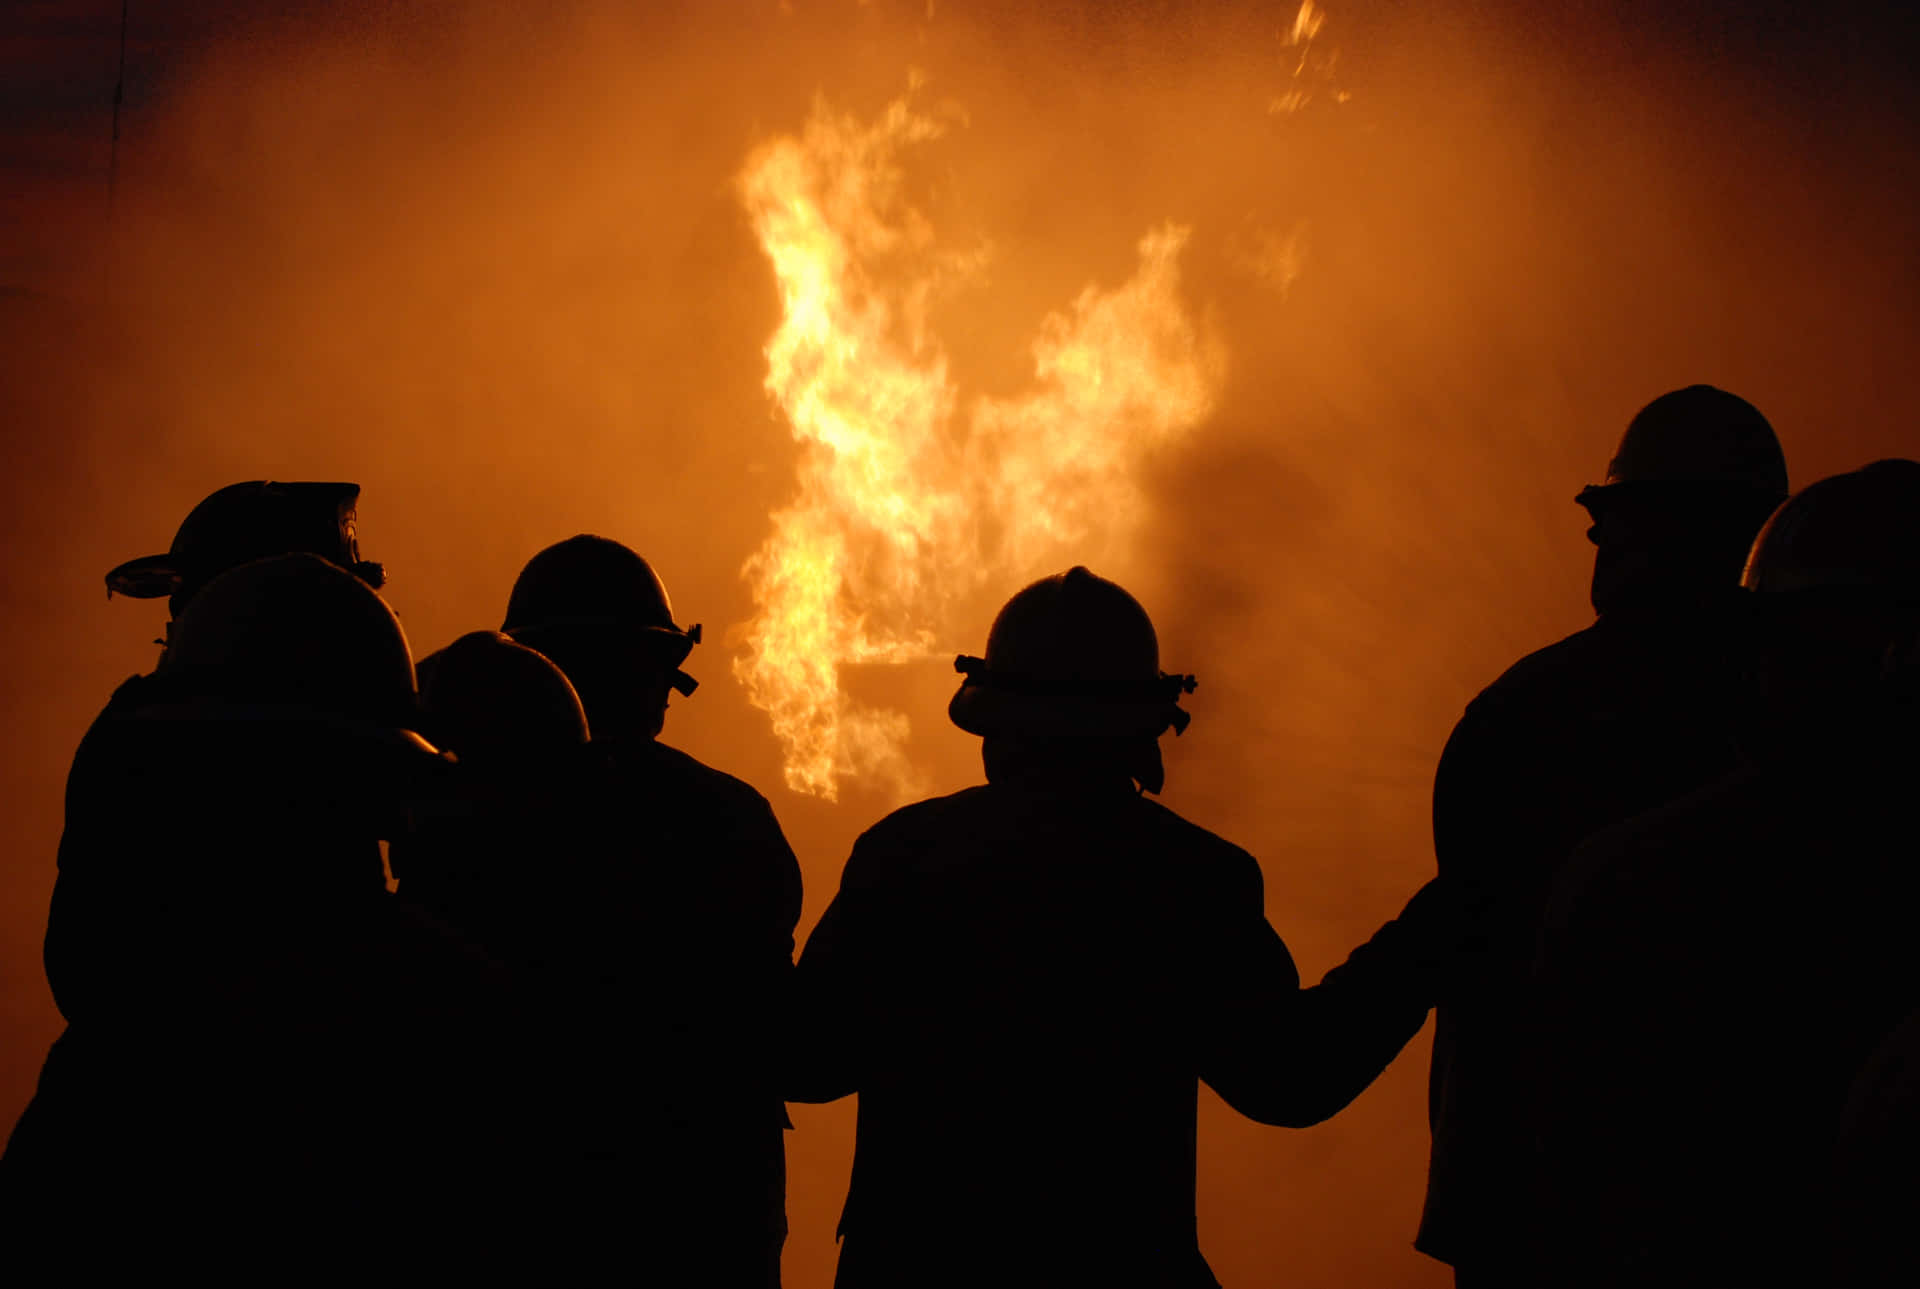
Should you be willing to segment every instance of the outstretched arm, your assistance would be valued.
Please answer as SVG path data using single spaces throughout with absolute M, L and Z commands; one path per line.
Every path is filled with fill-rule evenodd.
M 1441 989 L 1466 917 L 1462 897 L 1438 880 L 1421 889 L 1402 912 L 1313 987 L 1301 990 L 1291 959 L 1261 911 L 1256 874 L 1251 898 L 1242 890 L 1234 919 L 1237 962 L 1225 968 L 1255 983 L 1231 988 L 1201 1068 L 1202 1077 L 1236 1109 L 1259 1122 L 1291 1127 L 1308 1127 L 1335 1115 L 1370 1085 L 1418 1031 Z

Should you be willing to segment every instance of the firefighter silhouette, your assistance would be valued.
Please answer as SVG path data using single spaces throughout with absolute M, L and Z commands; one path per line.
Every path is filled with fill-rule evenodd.
M 436 925 L 414 916 L 385 890 L 376 844 L 399 834 L 412 804 L 446 795 L 456 767 L 417 733 L 414 671 L 405 638 L 389 607 L 361 581 L 314 555 L 296 553 L 249 563 L 213 578 L 183 606 L 159 669 L 97 727 L 74 769 L 66 842 L 87 864 L 63 876 L 52 923 L 66 935 L 58 1001 L 68 1022 L 0 1164 L 11 1259 L 60 1258 L 73 1274 L 187 1264 L 209 1279 L 298 1277 L 393 1246 L 389 1215 L 403 1205 L 425 1230 L 470 1220 L 509 1195 L 514 1173 L 539 1150 L 522 1111 L 544 1100 L 519 1079 L 520 1055 L 531 1047 L 510 979 Z M 85 899 L 86 919 L 65 918 L 58 900 Z
M 1122 588 L 1077 567 L 1019 591 L 992 624 L 985 657 L 956 660 L 965 677 L 948 710 L 958 727 L 981 736 L 986 785 L 898 810 L 861 836 L 798 966 L 789 1097 L 808 1102 L 859 1094 L 857 1143 L 836 1285 L 994 1285 L 1213 1286 L 1194 1228 L 1196 1095 L 1203 1079 L 1240 1112 L 1267 1124 L 1310 1125 L 1337 1112 L 1374 1079 L 1424 1021 L 1438 968 L 1422 923 L 1446 920 L 1417 910 L 1386 928 L 1315 989 L 1302 991 L 1290 953 L 1265 918 L 1260 867 L 1250 855 L 1147 798 L 1163 786 L 1158 737 L 1189 724 L 1179 701 L 1194 679 L 1160 671 L 1156 636 L 1145 610 Z
M 1849 1095 L 1875 1049 L 1920 1003 L 1920 948 L 1910 922 L 1920 883 L 1912 858 L 1920 827 L 1913 787 L 1920 764 L 1913 737 L 1920 701 L 1920 464 L 1891 460 L 1815 483 L 1784 504 L 1760 535 L 1744 575 L 1758 620 L 1741 746 L 1749 764 L 1713 785 L 1589 838 L 1570 858 L 1547 909 L 1538 977 L 1544 1020 L 1537 1123 L 1549 1206 L 1541 1284 L 1801 1286 L 1834 1282 L 1823 1237 L 1831 1210 L 1828 1181 Z M 1879 1240 L 1912 1241 L 1910 1219 Z
M 167 553 L 128 560 L 106 574 L 108 592 L 140 598 L 168 597 L 171 614 L 177 619 L 202 588 L 225 571 L 264 557 L 304 552 L 328 561 L 376 590 L 385 583 L 383 566 L 360 559 L 355 518 L 360 487 L 353 483 L 252 481 L 224 486 L 196 504 L 182 523 Z M 90 956 L 103 942 L 111 950 L 116 913 L 97 904 L 120 899 L 114 883 L 101 875 L 116 866 L 112 856 L 96 862 L 70 824 L 76 818 L 107 809 L 128 788 L 88 776 L 128 768 L 121 757 L 92 755 L 93 744 L 107 737 L 119 714 L 147 705 L 154 678 L 140 675 L 123 682 L 81 741 L 65 792 L 69 827 L 62 835 L 44 964 L 55 1001 L 69 1018 L 68 997 L 79 978 L 98 969 Z M 146 824 L 159 832 L 167 826 L 168 813 L 149 800 Z M 370 862 L 378 864 L 377 852 L 369 839 Z
M 1593 519 L 1588 535 L 1597 548 L 1591 590 L 1595 624 L 1516 663 L 1468 706 L 1447 743 L 1434 780 L 1433 831 L 1439 873 L 1479 887 L 1486 913 L 1480 945 L 1437 1014 L 1430 1086 L 1431 1156 L 1427 1196 L 1415 1247 L 1454 1266 L 1462 1289 L 1532 1286 L 1530 1149 L 1524 1129 L 1532 1013 L 1528 978 L 1544 896 L 1568 853 L 1584 836 L 1713 780 L 1736 763 L 1734 732 L 1745 631 L 1739 577 L 1755 533 L 1788 490 L 1783 455 L 1768 421 L 1746 401 L 1700 384 L 1658 397 L 1631 420 L 1603 483 L 1576 498 Z
M 768 803 L 751 787 L 659 741 L 670 693 L 692 694 L 696 682 L 681 669 L 701 630 L 676 626 L 664 585 L 644 559 L 616 541 L 582 534 L 543 550 L 529 562 L 511 591 L 504 634 L 552 660 L 576 689 L 592 734 L 589 764 L 571 790 L 548 795 L 549 842 L 523 876 L 526 900 L 500 904 L 487 935 L 541 956 L 542 990 L 566 1019 L 574 1101 L 599 1147 L 575 1189 L 582 1209 L 601 1218 L 600 1238 L 611 1238 L 664 1284 L 777 1286 L 784 1233 L 784 1110 L 775 1066 L 801 896 L 799 866 Z M 428 684 L 437 711 L 454 662 L 450 650 Z
M 1824 1282 L 1838 1289 L 1894 1289 L 1920 1283 L 1920 1245 L 1912 1238 L 1920 1212 L 1920 1175 L 1913 1163 L 1920 1155 L 1920 1009 L 1916 1009 L 1884 1039 L 1860 1071 L 1849 1090 L 1836 1141 L 1827 1213 L 1830 1257 Z
M 412 831 L 391 850 L 391 866 L 402 896 L 459 928 L 502 961 L 533 978 L 583 946 L 573 906 L 583 898 L 578 885 L 584 840 L 569 833 L 596 794 L 605 790 L 601 760 L 590 747 L 586 715 L 572 684 L 549 659 L 496 631 L 474 631 L 421 661 L 423 719 L 430 738 L 460 758 L 465 796 L 459 808 L 417 817 Z

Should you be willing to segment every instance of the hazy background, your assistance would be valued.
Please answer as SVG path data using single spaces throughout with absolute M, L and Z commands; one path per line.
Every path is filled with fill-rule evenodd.
M 831 896 L 850 840 L 892 803 L 857 786 L 829 805 L 781 787 L 779 748 L 730 675 L 728 632 L 752 613 L 740 568 L 793 488 L 794 445 L 760 387 L 779 304 L 731 182 L 755 142 L 800 128 L 815 97 L 869 117 L 923 73 L 919 101 L 963 108 L 967 124 L 914 154 L 915 198 L 944 235 L 992 243 L 985 280 L 940 302 L 933 321 L 964 397 L 1024 388 L 1035 327 L 1085 286 L 1125 280 L 1141 233 L 1168 218 L 1190 225 L 1185 298 L 1227 349 L 1227 386 L 1211 422 L 1147 473 L 1153 516 L 1107 565 L 1155 614 L 1168 666 L 1200 674 L 1193 730 L 1169 747 L 1168 804 L 1261 856 L 1271 917 L 1311 978 L 1340 959 L 1428 875 L 1430 771 L 1460 706 L 1516 657 L 1585 624 L 1589 551 L 1573 493 L 1599 476 L 1629 415 L 1666 388 L 1706 380 L 1754 400 L 1780 429 L 1796 484 L 1888 454 L 1920 455 L 1911 359 L 1920 322 L 1914 210 L 1920 135 L 1909 20 L 1871 7 L 1585 4 L 1338 2 L 1297 78 L 1293 3 L 556 5 L 416 3 L 132 5 L 116 214 L 106 220 L 107 143 L 119 5 L 47 0 L 0 13 L 0 426 L 4 426 L 4 828 L 0 888 L 0 1123 L 18 1115 L 58 1024 L 38 963 L 67 759 L 114 683 L 151 665 L 162 605 L 104 600 L 101 574 L 121 559 L 161 549 L 195 500 L 237 478 L 347 478 L 364 484 L 360 532 L 419 653 L 499 619 L 513 574 L 538 547 L 582 529 L 624 539 L 657 562 L 682 619 L 708 625 L 689 667 L 705 683 L 670 715 L 667 738 L 767 792 L 800 855 L 809 885 L 803 935 Z M 1409 1249 L 1425 1173 L 1425 1036 L 1347 1114 L 1307 1133 L 1258 1128 L 1202 1100 L 1201 1244 L 1228 1285 L 1443 1285 L 1444 1272 Z M 787 1275 L 793 1289 L 827 1285 L 851 1142 L 852 1105 L 795 1109 Z M 941 792 L 977 779 L 977 744 L 941 719 L 953 673 L 931 665 L 862 671 L 846 683 L 912 713 L 914 758 Z M 983 593 L 952 647 L 975 649 L 1009 584 Z

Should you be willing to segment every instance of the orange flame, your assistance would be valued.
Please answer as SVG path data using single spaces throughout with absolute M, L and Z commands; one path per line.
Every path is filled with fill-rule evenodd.
M 739 178 L 740 194 L 780 289 L 783 318 L 768 345 L 766 386 L 802 446 L 796 498 L 771 517 L 773 531 L 745 567 L 757 606 L 734 670 L 783 743 L 788 787 L 833 800 L 842 776 L 883 784 L 904 798 L 920 787 L 904 748 L 910 725 L 905 714 L 860 704 L 840 689 L 839 668 L 847 663 L 898 663 L 934 657 L 953 603 L 987 578 L 1010 585 L 1070 551 L 1123 540 L 1145 504 L 1137 479 L 1145 454 L 1188 433 L 1209 415 L 1224 375 L 1223 348 L 1191 320 L 1179 298 L 1178 258 L 1188 231 L 1171 223 L 1144 236 L 1136 276 L 1111 291 L 1088 285 L 1067 311 L 1046 317 L 1032 346 L 1037 386 L 1018 398 L 974 400 L 962 436 L 953 432 L 958 397 L 943 350 L 928 329 L 929 303 L 952 283 L 976 277 L 987 252 L 944 248 L 929 220 L 905 198 L 902 151 L 938 139 L 946 127 L 901 98 L 869 125 L 818 103 L 800 135 L 774 138 L 751 153 Z

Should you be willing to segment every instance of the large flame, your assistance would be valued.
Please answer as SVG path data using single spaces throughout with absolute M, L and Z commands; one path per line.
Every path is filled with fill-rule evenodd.
M 1017 398 L 974 400 L 959 432 L 958 395 L 939 341 L 929 333 L 929 305 L 946 285 L 977 274 L 986 251 L 952 249 L 906 196 L 901 161 L 904 150 L 939 139 L 947 126 L 902 98 L 869 124 L 818 103 L 800 135 L 774 138 L 752 152 L 739 178 L 741 196 L 779 285 L 784 316 L 767 347 L 767 386 L 801 445 L 796 497 L 771 517 L 772 533 L 746 566 L 757 608 L 735 668 L 755 704 L 767 711 L 786 752 L 785 777 L 791 789 L 833 799 L 843 775 L 914 793 L 917 779 L 905 754 L 907 716 L 859 703 L 839 686 L 843 663 L 900 663 L 934 656 L 953 603 L 987 578 L 1010 588 L 1063 558 L 1124 541 L 1144 504 L 1138 481 L 1146 453 L 1191 431 L 1210 413 L 1225 371 L 1222 347 L 1195 324 L 1180 300 L 1178 259 L 1189 231 L 1170 223 L 1143 236 L 1137 274 L 1116 289 L 1085 288 L 1066 311 L 1046 317 L 1034 342 L 1035 387 Z

